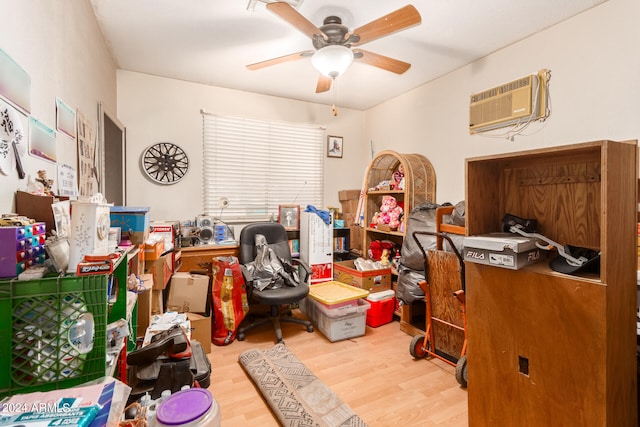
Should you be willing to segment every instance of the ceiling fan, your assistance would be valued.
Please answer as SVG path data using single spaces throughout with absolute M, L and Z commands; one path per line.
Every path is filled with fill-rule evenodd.
M 316 93 L 328 91 L 331 87 L 333 80 L 345 71 L 354 60 L 385 70 L 400 74 L 408 70 L 412 64 L 361 49 L 352 49 L 352 46 L 359 46 L 372 41 L 421 23 L 421 17 L 414 5 L 408 5 L 357 28 L 351 32 L 343 23 L 339 16 L 330 16 L 324 19 L 323 25 L 319 28 L 302 15 L 287 2 L 274 2 L 266 5 L 267 9 L 292 25 L 311 39 L 315 50 L 307 50 L 247 65 L 248 70 L 255 70 L 289 61 L 310 57 L 313 65 L 320 73 L 316 88 Z

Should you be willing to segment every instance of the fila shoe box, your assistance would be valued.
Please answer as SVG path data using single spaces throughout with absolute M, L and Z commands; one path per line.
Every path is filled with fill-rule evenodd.
M 463 252 L 465 261 L 511 269 L 516 270 L 543 260 L 546 256 L 546 251 L 537 247 L 535 239 L 522 236 L 510 233 L 490 233 L 488 234 L 465 237 L 463 242 L 464 246 Z

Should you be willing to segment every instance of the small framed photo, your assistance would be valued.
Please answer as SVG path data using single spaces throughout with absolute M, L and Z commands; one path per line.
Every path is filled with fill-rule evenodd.
M 278 222 L 283 225 L 286 230 L 298 230 L 300 222 L 300 205 L 279 205 Z
M 339 136 L 328 136 L 327 145 L 327 157 L 342 158 L 343 156 L 343 137 Z

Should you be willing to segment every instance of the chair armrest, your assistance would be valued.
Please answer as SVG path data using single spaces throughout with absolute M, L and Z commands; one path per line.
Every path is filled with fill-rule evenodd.
M 293 258 L 292 260 L 292 264 L 301 266 L 305 273 L 305 277 L 301 277 L 301 282 L 303 283 L 307 283 L 311 275 L 311 270 L 308 264 L 302 260 L 298 258 Z

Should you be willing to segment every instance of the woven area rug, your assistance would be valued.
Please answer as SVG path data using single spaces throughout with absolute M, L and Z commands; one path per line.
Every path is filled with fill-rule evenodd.
M 239 356 L 239 362 L 262 394 L 283 426 L 290 427 L 308 426 L 327 427 L 367 427 L 366 423 L 362 420 L 330 389 L 317 378 L 284 344 L 278 344 L 267 350 L 252 349 L 244 352 Z

